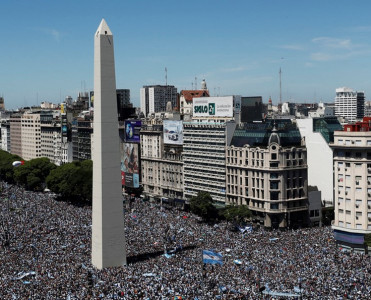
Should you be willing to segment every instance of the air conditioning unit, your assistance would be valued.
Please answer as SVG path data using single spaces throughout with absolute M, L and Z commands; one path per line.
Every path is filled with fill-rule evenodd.
M 340 168 L 338 168 L 338 171 L 340 171 Z
M 359 208 L 359 206 L 360 205 L 356 204 L 356 208 Z
M 338 206 L 339 205 L 342 203 L 338 202 Z
M 356 216 L 356 220 L 358 220 L 358 216 Z
M 348 192 L 346 190 L 345 195 L 348 195 Z
M 347 171 L 347 168 L 345 168 L 345 171 Z
M 350 142 L 353 144 L 356 142 L 352 141 Z

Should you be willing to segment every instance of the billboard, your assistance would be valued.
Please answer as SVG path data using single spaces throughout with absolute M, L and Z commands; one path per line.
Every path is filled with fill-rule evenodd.
M 182 145 L 183 143 L 183 125 L 182 121 L 164 120 L 163 123 L 163 131 L 164 143 L 167 144 L 171 144 Z
M 233 108 L 234 110 L 233 96 L 226 96 L 224 97 L 207 97 L 193 98 L 193 116 L 196 117 L 233 117 Z
M 140 137 L 141 121 L 139 120 L 126 120 L 125 123 L 125 141 L 128 142 L 139 143 L 140 141 Z
M 138 148 L 138 144 L 134 143 L 120 143 L 121 161 L 121 173 L 122 185 L 127 187 L 138 188 L 139 186 L 139 171 Z

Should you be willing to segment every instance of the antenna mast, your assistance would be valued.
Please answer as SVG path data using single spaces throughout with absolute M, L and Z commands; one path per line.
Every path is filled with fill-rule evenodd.
M 281 71 L 281 66 L 279 72 L 279 77 L 280 83 L 279 81 L 280 87 L 280 103 L 282 106 L 282 87 L 281 76 L 282 72 Z
M 195 90 L 197 90 L 197 77 L 195 77 Z
M 167 87 L 167 67 L 165 67 L 165 84 Z

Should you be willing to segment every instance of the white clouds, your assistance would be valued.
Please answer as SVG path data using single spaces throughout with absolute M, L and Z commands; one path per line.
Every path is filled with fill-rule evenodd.
M 357 46 L 353 45 L 350 39 L 344 39 L 325 37 L 318 37 L 313 39 L 312 38 L 312 42 L 317 44 L 321 46 L 321 47 L 337 49 L 351 49 Z
M 52 28 L 37 28 L 34 30 L 36 30 L 50 37 L 57 42 L 60 42 L 61 37 L 61 33 L 57 30 Z
M 300 51 L 305 49 L 304 46 L 297 44 L 289 44 L 285 45 L 280 45 L 279 48 L 290 50 Z

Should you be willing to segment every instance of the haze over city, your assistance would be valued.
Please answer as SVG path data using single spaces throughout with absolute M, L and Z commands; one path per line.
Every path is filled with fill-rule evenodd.
M 68 95 L 75 98 L 78 92 L 93 90 L 93 39 L 95 26 L 103 17 L 108 21 L 115 36 L 115 51 L 117 88 L 130 88 L 133 105 L 139 107 L 139 90 L 143 85 L 156 84 L 165 84 L 165 67 L 168 71 L 168 84 L 175 85 L 179 90 L 195 88 L 195 76 L 199 87 L 205 77 L 211 95 L 227 95 L 238 94 L 248 96 L 261 95 L 266 103 L 271 95 L 274 105 L 279 101 L 279 69 L 282 68 L 282 97 L 284 101 L 305 102 L 333 102 L 336 87 L 348 86 L 356 90 L 365 91 L 366 100 L 371 90 L 370 74 L 371 55 L 370 44 L 371 25 L 368 14 L 371 8 L 370 1 L 304 1 L 260 1 L 161 1 L 161 5 L 152 1 L 63 1 L 58 2 L 42 1 L 7 1 L 1 5 L 4 28 L 3 32 L 0 80 L 0 95 L 4 96 L 7 109 L 38 104 L 43 101 L 58 103 Z

